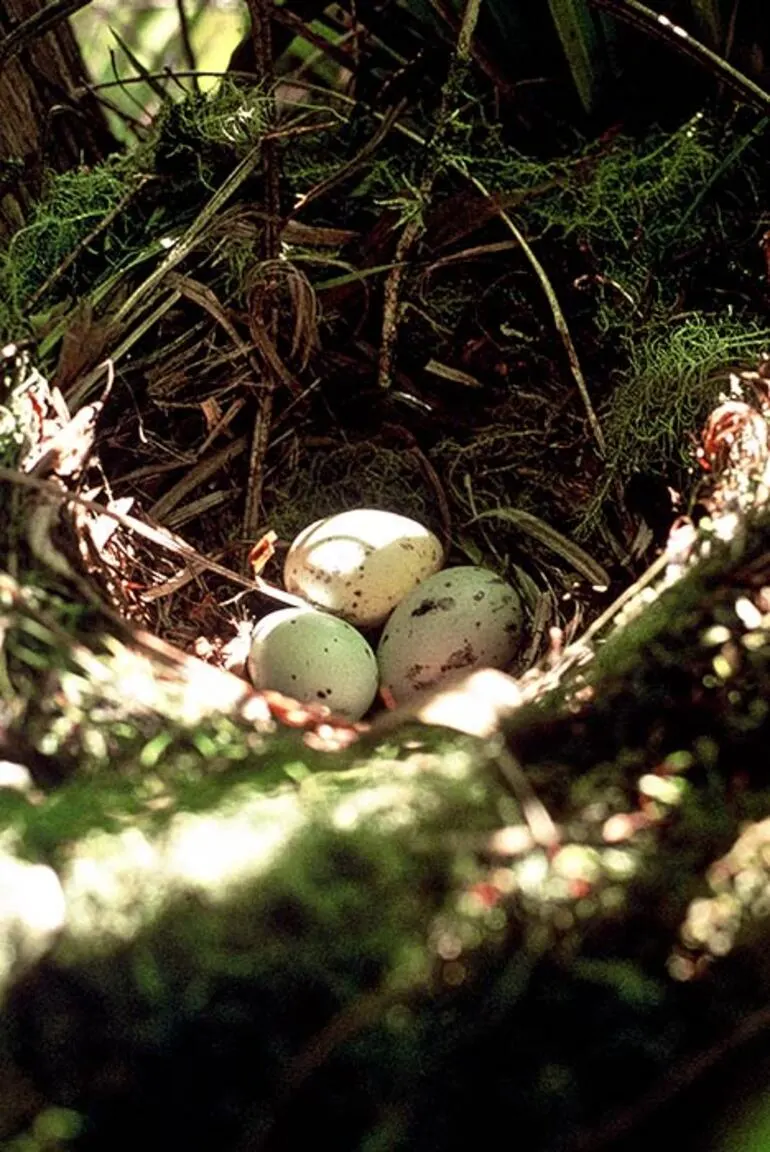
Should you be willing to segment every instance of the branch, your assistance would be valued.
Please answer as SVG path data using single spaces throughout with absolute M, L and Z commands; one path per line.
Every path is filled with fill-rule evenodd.
M 20 24 L 0 42 L 0 71 L 9 60 L 16 57 L 26 44 L 49 31 L 58 24 L 89 4 L 91 0 L 53 0 L 34 15 Z

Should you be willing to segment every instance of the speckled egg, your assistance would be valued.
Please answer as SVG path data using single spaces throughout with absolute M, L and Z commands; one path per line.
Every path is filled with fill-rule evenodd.
M 422 581 L 440 569 L 443 559 L 442 544 L 432 532 L 412 519 L 391 512 L 372 509 L 354 509 L 315 522 L 298 535 L 290 547 L 284 565 L 284 581 L 287 591 L 301 596 L 314 606 L 336 614 L 359 627 L 371 627 L 382 623 L 397 604 Z
M 460 671 L 483 667 L 503 668 L 515 655 L 521 640 L 523 615 L 520 597 L 513 587 L 493 572 L 479 567 L 467 566 L 443 570 L 425 580 L 400 603 L 388 620 L 377 650 L 381 688 L 386 699 L 400 704 L 422 690 L 433 687 Z
M 360 719 L 370 707 L 377 692 L 378 674 L 376 658 L 365 638 L 352 626 L 337 617 L 308 608 L 287 608 L 270 613 L 259 621 L 253 632 L 247 670 L 255 687 L 274 689 L 305 703 L 326 704 L 333 712 L 352 720 Z

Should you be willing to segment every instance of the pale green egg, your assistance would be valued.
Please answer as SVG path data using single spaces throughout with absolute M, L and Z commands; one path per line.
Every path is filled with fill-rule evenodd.
M 308 608 L 287 608 L 270 613 L 259 621 L 253 632 L 247 668 L 254 687 L 279 691 L 301 702 L 327 705 L 333 712 L 351 720 L 360 719 L 370 707 L 377 691 L 378 671 L 375 655 L 364 637 L 351 625 L 337 617 Z

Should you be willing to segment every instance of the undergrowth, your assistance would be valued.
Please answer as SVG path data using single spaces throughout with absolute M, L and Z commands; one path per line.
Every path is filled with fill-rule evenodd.
M 488 495 L 499 506 L 517 500 L 540 516 L 563 504 L 562 523 L 590 535 L 602 517 L 602 500 L 632 471 L 686 469 L 690 438 L 724 386 L 724 373 L 754 360 L 769 343 L 754 290 L 727 292 L 722 312 L 702 304 L 711 294 L 704 257 L 725 254 L 738 266 L 761 234 L 764 167 L 757 144 L 765 122 L 738 118 L 726 127 L 699 113 L 674 131 L 655 130 L 637 138 L 614 131 L 558 156 L 524 155 L 471 90 L 465 93 L 442 140 L 430 196 L 420 195 L 421 168 L 430 149 L 431 110 L 413 106 L 361 161 L 361 153 L 382 125 L 376 115 L 313 95 L 276 113 L 274 101 L 259 88 L 243 89 L 228 81 L 215 93 L 166 104 L 156 121 L 154 138 L 131 155 L 48 179 L 46 194 L 0 258 L 0 340 L 47 329 L 85 296 L 106 319 L 210 200 L 233 169 L 271 131 L 280 138 L 282 210 L 297 228 L 283 230 L 280 260 L 264 261 L 260 167 L 197 236 L 184 272 L 196 276 L 245 338 L 256 305 L 264 322 L 272 307 L 279 317 L 275 346 L 300 388 L 319 381 L 324 402 L 338 384 L 324 354 L 345 348 L 351 330 L 377 354 L 382 322 L 382 288 L 406 214 L 425 225 L 400 285 L 399 353 L 417 391 L 465 374 L 479 389 L 467 410 L 468 439 L 437 427 L 434 440 L 462 444 L 463 467 L 476 457 L 485 476 L 500 472 Z M 507 235 L 495 210 L 474 223 L 479 201 L 467 178 L 479 180 L 532 243 L 563 306 L 578 355 L 587 365 L 609 452 L 585 490 L 576 467 L 566 493 L 563 474 L 554 476 L 550 409 L 561 404 L 565 366 L 540 284 L 519 248 L 487 253 Z M 174 331 L 168 343 L 136 347 L 131 372 L 144 375 L 164 412 L 216 395 L 229 345 L 201 337 L 200 310 L 195 323 Z M 354 503 L 405 498 L 382 453 L 365 464 L 354 453 L 339 476 L 319 484 L 313 475 L 275 478 L 271 488 L 285 508 L 300 490 L 319 499 L 306 516 L 324 515 L 322 492 L 333 488 L 335 504 L 349 490 Z M 583 427 L 570 410 L 558 426 L 560 473 L 582 452 Z M 431 221 L 456 198 L 471 218 L 468 227 L 431 241 Z M 522 398 L 526 374 L 548 380 L 546 408 Z M 193 333 L 207 352 L 186 371 Z M 357 364 L 363 388 L 373 377 L 371 363 Z M 452 496 L 457 474 L 441 477 Z M 493 442 L 496 464 L 487 458 L 485 444 Z
M 656 325 L 642 335 L 625 340 L 626 364 L 617 374 L 611 395 L 602 416 L 608 447 L 605 476 L 599 492 L 587 508 L 581 527 L 583 533 L 594 524 L 613 482 L 626 480 L 636 471 L 659 474 L 674 482 L 680 482 L 686 472 L 693 469 L 695 435 L 725 390 L 730 371 L 757 360 L 770 344 L 770 327 L 728 316 L 710 316 L 694 313 L 669 323 Z

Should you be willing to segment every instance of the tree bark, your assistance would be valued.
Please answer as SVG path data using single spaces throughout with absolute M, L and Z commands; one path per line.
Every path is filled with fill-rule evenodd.
M 24 43 L 20 51 L 0 65 L 0 236 L 13 232 L 23 224 L 29 208 L 38 195 L 45 170 L 63 171 L 81 164 L 92 164 L 105 156 L 115 146 L 98 102 L 83 87 L 85 71 L 76 41 L 68 22 L 64 19 L 51 30 Z M 41 10 L 41 0 L 6 0 L 0 9 L 0 49 L 6 37 Z

